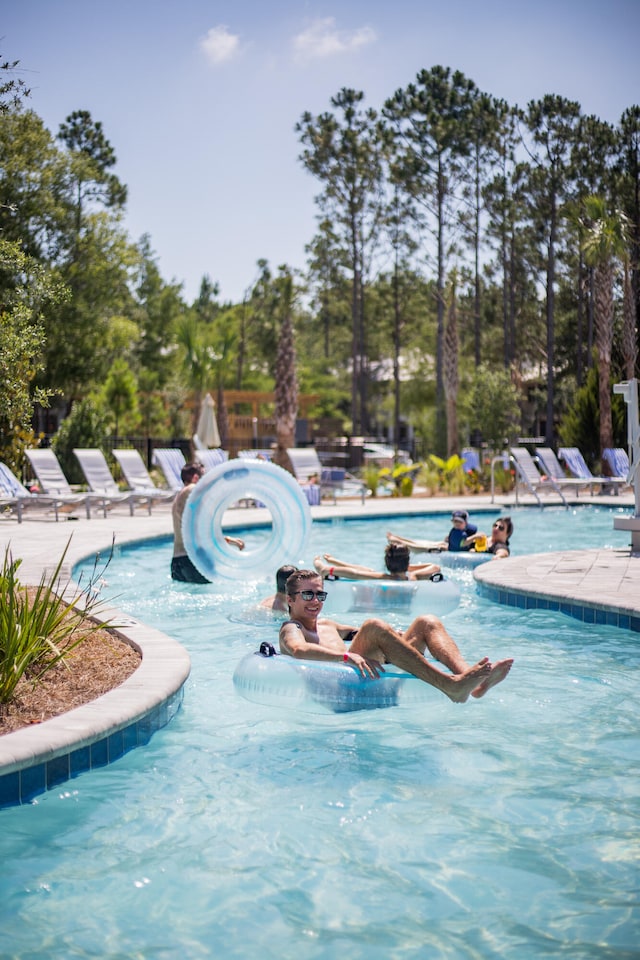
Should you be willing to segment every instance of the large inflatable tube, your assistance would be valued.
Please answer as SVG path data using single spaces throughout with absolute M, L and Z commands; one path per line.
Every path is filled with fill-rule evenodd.
M 362 612 L 380 615 L 387 609 L 410 612 L 414 615 L 421 613 L 431 613 L 440 617 L 456 609 L 460 602 L 461 590 L 459 585 L 446 578 L 437 582 L 429 580 L 410 581 L 370 580 L 348 580 L 343 578 L 336 580 L 324 580 L 324 586 L 328 595 L 324 605 L 324 613 L 330 616 L 335 609 L 345 612 Z
M 421 703 L 433 698 L 433 690 L 430 685 L 392 665 L 385 666 L 385 673 L 376 679 L 363 679 L 354 668 L 342 663 L 305 661 L 282 655 L 265 656 L 259 653 L 245 655 L 236 668 L 233 678 L 235 689 L 247 700 L 264 705 L 291 708 L 310 713 L 342 713 Z
M 200 573 L 209 580 L 219 577 L 234 579 L 256 577 L 262 579 L 266 573 L 272 573 L 285 562 L 299 563 L 311 529 L 311 517 L 309 505 L 299 484 L 287 471 L 269 462 L 234 459 L 223 463 L 204 474 L 188 497 L 182 519 L 182 533 L 187 554 Z M 241 551 L 225 542 L 222 530 L 222 521 L 225 510 L 235 502 L 246 498 L 260 501 L 271 513 L 271 532 L 256 548 L 247 547 Z
M 451 568 L 461 568 L 465 569 L 473 568 L 494 559 L 494 555 L 488 552 L 462 551 L 444 551 L 438 555 L 437 561 L 440 566 L 445 566 Z

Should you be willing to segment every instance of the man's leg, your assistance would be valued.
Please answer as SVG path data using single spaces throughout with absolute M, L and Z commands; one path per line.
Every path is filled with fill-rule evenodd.
M 441 620 L 433 615 L 423 615 L 415 619 L 404 635 L 404 639 L 412 645 L 422 654 L 427 648 L 431 655 L 455 674 L 465 673 L 469 668 L 457 645 L 444 626 Z M 472 691 L 472 695 L 477 698 L 481 697 L 493 686 L 505 679 L 510 670 L 514 659 L 508 658 L 494 663 L 488 676 Z
M 448 650 L 446 641 L 442 638 L 439 643 L 432 641 L 444 659 L 440 660 L 447 666 L 455 661 L 455 651 L 465 666 L 453 676 L 449 676 L 428 663 L 419 647 L 423 650 L 428 646 L 428 636 L 433 630 L 425 621 L 437 620 L 437 618 L 417 618 L 403 637 L 383 621 L 375 619 L 367 620 L 359 629 L 350 649 L 366 658 L 394 664 L 440 690 L 454 702 L 465 702 L 473 691 L 490 676 L 492 667 L 486 657 L 470 668 L 466 665 L 452 640 L 453 648 Z M 411 634 L 411 640 L 406 639 L 407 634 Z

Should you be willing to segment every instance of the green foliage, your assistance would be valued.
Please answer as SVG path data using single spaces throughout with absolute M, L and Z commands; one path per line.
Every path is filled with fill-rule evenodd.
M 446 459 L 441 458 L 434 454 L 430 454 L 428 458 L 429 464 L 437 471 L 439 482 L 439 487 L 448 493 L 456 495 L 465 493 L 465 484 L 464 461 L 460 456 L 456 454 Z
M 577 446 L 581 451 L 587 463 L 593 471 L 601 458 L 599 424 L 600 420 L 598 396 L 599 392 L 598 377 L 598 369 L 594 366 L 589 369 L 584 385 L 576 391 L 573 401 L 566 411 L 560 422 L 558 430 L 561 446 Z M 626 415 L 624 399 L 619 395 L 612 395 L 613 446 L 625 446 L 627 441 L 626 424 Z
M 91 620 L 99 611 L 100 601 L 94 588 L 99 576 L 95 569 L 88 583 L 83 588 L 75 587 L 69 596 L 63 599 L 69 585 L 61 586 L 61 571 L 70 540 L 49 580 L 44 573 L 33 596 L 29 598 L 27 588 L 20 583 L 16 573 L 22 561 L 13 559 L 8 546 L 5 551 L 3 566 L 0 572 L 0 704 L 7 703 L 12 699 L 18 683 L 24 675 L 35 684 L 46 672 L 59 663 L 91 633 L 104 627 L 105 623 L 95 623 Z
M 108 415 L 101 401 L 91 397 L 74 404 L 70 414 L 62 423 L 52 443 L 54 451 L 69 482 L 73 484 L 80 484 L 85 481 L 76 457 L 73 452 L 73 448 L 97 447 L 101 449 L 108 434 Z
M 119 422 L 124 414 L 135 412 L 137 408 L 137 384 L 135 376 L 124 359 L 118 359 L 113 363 L 101 392 L 106 405 L 113 414 L 115 422 L 114 435 L 118 436 Z
M 520 415 L 518 391 L 512 382 L 509 372 L 501 368 L 483 364 L 477 370 L 472 380 L 471 388 L 464 404 L 464 416 L 472 430 L 479 430 L 484 441 L 495 448 L 501 449 L 505 442 L 516 433 Z
M 0 240 L 0 287 L 4 288 L 0 313 L 0 381 L 2 385 L 0 392 L 0 458 L 16 471 L 21 466 L 25 447 L 33 445 L 34 439 L 31 423 L 34 398 L 44 406 L 48 403 L 49 393 L 44 390 L 36 390 L 32 397 L 31 386 L 38 372 L 44 368 L 43 352 L 45 337 L 40 312 L 46 304 L 62 298 L 65 290 L 50 272 L 20 250 L 19 244 Z

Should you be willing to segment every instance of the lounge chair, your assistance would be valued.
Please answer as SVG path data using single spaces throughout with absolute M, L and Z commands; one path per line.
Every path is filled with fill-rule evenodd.
M 611 472 L 611 479 L 615 480 L 622 481 L 626 484 L 630 483 L 630 467 L 628 455 L 624 448 L 605 448 L 602 453 L 602 458 L 609 468 Z
M 257 459 L 271 462 L 273 455 L 273 450 L 270 448 L 259 448 L 255 449 L 248 449 L 238 450 L 237 457 L 241 459 Z
M 181 450 L 177 448 L 157 448 L 153 450 L 152 459 L 152 463 L 160 468 L 163 473 L 169 489 L 175 492 L 183 488 L 183 484 L 181 477 L 181 470 L 187 462 Z
M 195 449 L 195 456 L 198 461 L 203 464 L 205 470 L 209 470 L 228 460 L 228 452 L 220 448 L 208 449 Z
M 618 494 L 620 486 L 624 485 L 624 481 L 618 478 L 595 476 L 591 471 L 586 463 L 582 454 L 577 447 L 561 447 L 558 451 L 558 457 L 565 462 L 569 470 L 574 477 L 584 480 L 590 483 L 592 487 L 592 494 L 595 486 L 600 486 L 603 493 L 606 488 L 613 488 L 615 494 Z
M 161 489 L 156 486 L 148 472 L 140 453 L 135 449 L 113 449 L 113 454 L 121 469 L 125 480 L 129 488 L 135 492 L 150 495 L 154 501 L 170 501 L 174 499 L 176 491 L 168 489 Z
M 516 469 L 516 480 L 521 482 L 535 498 L 540 506 L 544 506 L 538 494 L 552 491 L 558 495 L 564 505 L 568 507 L 567 502 L 559 486 L 551 477 L 541 475 L 533 458 L 526 448 L 520 447 L 512 447 L 509 452 Z
M 59 508 L 63 506 L 70 509 L 84 505 L 86 512 L 86 517 L 90 518 L 91 505 L 96 501 L 90 494 L 74 492 L 68 482 L 60 464 L 53 450 L 49 448 L 25 449 L 26 455 L 34 472 L 43 496 L 51 498 L 58 503 Z
M 9 468 L 4 463 L 0 463 L 0 507 L 10 507 L 20 523 L 24 509 L 36 508 L 53 510 L 57 522 L 60 512 L 69 513 L 84 504 L 88 518 L 90 514 L 88 502 L 83 496 L 72 494 L 68 497 L 33 493 L 26 488 Z
M 580 489 L 589 488 L 593 496 L 594 481 L 597 487 L 597 480 L 593 479 L 567 476 L 554 451 L 548 447 L 536 447 L 536 457 L 542 468 L 545 475 L 553 479 L 558 486 L 562 488 L 574 488 L 576 496 L 579 496 Z
M 320 487 L 321 496 L 327 494 L 332 497 L 335 505 L 338 495 L 346 497 L 360 497 L 363 505 L 367 494 L 367 488 L 364 483 L 340 468 L 323 468 L 317 452 L 312 446 L 304 448 L 291 448 L 287 450 L 295 475 L 299 482 L 304 485 L 309 484 L 310 478 L 317 477 Z
M 133 516 L 136 505 L 145 504 L 150 515 L 152 508 L 152 498 L 147 494 L 141 494 L 134 491 L 121 491 L 111 473 L 104 455 L 99 448 L 74 448 L 73 452 L 77 458 L 84 476 L 92 494 L 101 497 L 105 517 L 107 509 L 120 505 L 127 505 L 131 516 Z

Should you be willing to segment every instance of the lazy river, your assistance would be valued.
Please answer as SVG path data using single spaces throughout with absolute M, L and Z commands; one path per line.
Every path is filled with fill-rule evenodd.
M 259 598 L 273 591 L 273 578 L 221 580 L 205 587 L 171 583 L 168 573 L 171 543 L 167 540 L 119 549 L 106 573 L 105 595 L 125 611 L 179 639 L 189 650 L 193 666 L 179 714 L 146 745 L 48 792 L 29 805 L 0 811 L 2 956 L 33 960 L 55 957 L 323 960 L 432 960 L 514 960 L 563 957 L 579 960 L 623 960 L 637 956 L 640 762 L 637 633 L 583 623 L 555 612 L 502 607 L 476 595 L 471 569 L 445 571 L 461 588 L 460 604 L 443 619 L 468 659 L 516 657 L 510 677 L 481 700 L 457 706 L 436 691 L 423 704 L 319 717 L 249 702 L 238 695 L 231 680 L 238 661 L 263 640 L 276 638 L 277 625 L 255 607 Z M 615 511 L 601 508 L 514 510 L 513 553 L 626 545 L 628 535 L 612 530 Z M 448 516 L 314 523 L 306 554 L 291 561 L 309 565 L 317 552 L 381 566 L 386 530 L 436 540 L 448 530 Z

